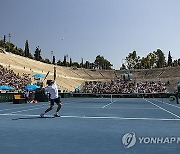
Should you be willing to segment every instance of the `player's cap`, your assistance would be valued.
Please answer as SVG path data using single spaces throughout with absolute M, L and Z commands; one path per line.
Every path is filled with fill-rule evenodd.
M 47 80 L 46 84 L 49 85 L 50 85 L 54 84 L 54 80 Z
M 51 85 L 51 81 L 53 80 L 47 80 L 46 84 L 49 85 Z

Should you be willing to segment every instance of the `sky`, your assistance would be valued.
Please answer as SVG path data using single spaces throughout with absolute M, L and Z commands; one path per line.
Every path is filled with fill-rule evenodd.
M 114 69 L 120 69 L 123 59 L 131 52 L 135 50 L 138 55 L 142 57 L 153 51 L 160 49 L 165 53 L 166 59 L 169 51 L 170 51 L 174 60 L 180 58 L 180 1 L 178 0 L 0 0 L 0 40 L 5 35 L 11 34 L 10 41 L 20 48 L 24 49 L 26 40 L 28 39 L 30 51 L 33 54 L 38 45 L 41 50 L 42 57 L 51 59 L 51 52 L 52 50 L 57 60 L 63 60 L 64 55 L 66 55 L 74 61 L 81 62 L 81 58 L 86 61 L 94 62 L 97 55 L 101 55 L 112 63 Z

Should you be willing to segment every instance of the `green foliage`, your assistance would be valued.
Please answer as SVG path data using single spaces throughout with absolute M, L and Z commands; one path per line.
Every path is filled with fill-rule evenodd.
M 148 69 L 153 68 L 161 68 L 167 66 L 171 66 L 173 67 L 180 66 L 180 58 L 176 60 L 176 58 L 173 62 L 170 50 L 168 54 L 167 64 L 166 65 L 165 55 L 161 49 L 157 49 L 156 51 L 150 52 L 147 56 L 143 57 L 138 56 L 136 51 L 134 51 L 128 54 L 128 55 L 125 59 L 126 63 L 123 63 L 121 68 L 119 69 L 140 69 L 144 68 Z M 73 62 L 71 58 L 70 57 L 70 62 L 67 61 L 68 55 L 64 55 L 64 59 L 62 62 L 59 60 L 57 61 L 57 65 L 61 66 L 74 67 L 80 68 L 81 67 L 88 69 L 110 69 L 113 65 L 106 59 L 102 56 L 100 55 L 96 56 L 95 62 L 91 62 L 87 61 L 84 63 L 83 57 L 80 63 L 76 62 Z M 5 34 L 3 40 L 0 40 L 0 47 L 4 48 L 6 52 L 10 52 L 18 55 L 23 56 L 50 64 L 51 63 L 49 59 L 43 59 L 41 56 L 41 48 L 40 50 L 38 46 L 34 52 L 34 56 L 30 53 L 29 48 L 28 40 L 26 40 L 25 44 L 25 48 L 24 52 L 21 48 L 19 48 L 12 43 L 8 42 L 6 42 L 6 37 Z M 55 64 L 55 56 L 53 56 L 53 60 L 52 63 Z
M 40 61 L 42 59 L 41 54 L 41 49 L 39 49 L 39 46 L 37 47 L 36 48 L 34 55 L 35 60 Z
M 65 55 L 64 54 L 63 66 L 67 66 L 67 61 L 66 60 L 67 56 Z
M 14 49 L 15 45 L 11 43 L 7 42 L 6 43 L 5 48 L 7 52 L 11 52 L 14 53 L 15 52 Z
M 53 56 L 53 59 L 52 64 L 56 65 L 55 64 L 55 56 Z
M 136 51 L 134 51 L 131 53 L 129 53 L 125 60 L 125 62 L 120 69 L 141 69 L 143 68 L 148 69 L 156 67 L 157 68 L 161 68 L 166 66 L 166 62 L 165 57 L 163 51 L 162 51 L 159 49 L 157 49 L 157 51 L 150 52 L 146 57 L 142 57 L 138 56 Z
M 80 68 L 80 64 L 77 62 L 73 62 L 72 65 L 72 67 L 75 67 Z
M 147 57 L 147 59 L 148 63 L 147 61 L 148 65 L 148 68 L 153 68 L 155 64 L 157 57 L 155 53 L 156 52 L 152 52 L 148 54 Z
M 45 63 L 51 64 L 50 60 L 47 58 L 44 59 Z
M 24 51 L 20 48 L 16 49 L 18 50 L 18 53 L 17 54 L 21 56 L 25 55 L 24 54 Z
M 6 40 L 6 35 L 4 35 L 3 41 L 5 44 Z
M 46 58 L 45 59 L 41 59 L 40 61 L 48 64 L 51 64 L 50 60 Z
M 173 66 L 176 67 L 178 66 L 178 60 L 174 60 L 173 62 Z
M 0 47 L 5 48 L 6 47 L 6 43 L 2 40 L 0 40 Z
M 59 60 L 57 61 L 57 65 L 62 66 L 63 63 Z
M 83 62 L 84 64 L 83 59 L 84 58 L 81 58 L 80 68 L 81 67 L 83 67 Z
M 9 51 L 12 53 L 22 56 L 24 55 L 24 51 L 20 48 L 16 48 L 18 47 L 16 46 L 12 43 L 6 42 L 3 41 L 5 40 L 0 40 L 0 47 L 4 48 L 6 52 L 10 52 Z
M 163 52 L 159 49 L 156 49 L 158 50 L 154 53 L 157 55 L 157 59 L 156 64 L 157 68 L 161 68 L 165 66 L 165 57 Z
M 70 61 L 69 65 L 71 68 L 72 64 L 72 59 L 70 57 Z
M 167 62 L 168 66 L 172 66 L 172 57 L 170 52 L 169 50 L 168 57 L 168 64 Z
M 180 66 L 180 57 L 178 60 L 178 66 Z
M 113 65 L 106 59 L 103 58 L 105 57 L 98 55 L 95 60 L 94 63 L 96 68 L 101 69 L 111 69 L 111 68 Z
M 126 63 L 127 69 L 133 69 L 138 68 L 139 65 L 138 65 L 140 61 L 140 56 L 137 56 L 137 52 L 135 50 L 131 53 L 128 53 L 130 54 L 126 57 L 125 61 L 126 59 Z
M 89 69 L 90 67 L 90 62 L 88 61 L 86 61 L 84 65 L 86 69 Z
M 28 40 L 26 40 L 25 45 L 24 55 L 25 57 L 29 57 L 29 52 L 30 54 L 29 49 Z
M 126 70 L 126 67 L 123 63 L 122 66 L 120 69 L 121 70 Z

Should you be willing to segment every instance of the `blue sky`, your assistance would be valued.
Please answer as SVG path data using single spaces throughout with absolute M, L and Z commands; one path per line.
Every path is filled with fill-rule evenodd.
M 38 46 L 42 49 L 42 57 L 51 59 L 51 51 L 53 51 L 57 59 L 63 60 L 63 55 L 67 55 L 74 61 L 81 62 L 81 56 L 86 61 L 94 62 L 95 58 L 99 54 L 103 56 L 113 64 L 113 68 L 118 69 L 120 68 L 122 61 L 128 54 L 134 50 L 141 56 L 145 56 L 150 52 L 158 49 L 159 48 L 165 53 L 167 58 L 168 51 L 170 50 L 174 59 L 180 58 L 180 8 L 179 10 L 180 0 L 0 0 L 0 17 L 1 21 L 0 26 L 0 38 L 3 39 L 3 35 L 7 35 L 11 32 L 11 41 L 19 47 L 24 49 L 25 40 L 28 40 L 31 53 L 34 53 L 36 47 Z

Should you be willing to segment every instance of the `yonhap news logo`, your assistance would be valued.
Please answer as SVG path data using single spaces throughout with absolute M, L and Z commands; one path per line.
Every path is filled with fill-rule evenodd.
M 180 137 L 137 137 L 135 133 L 134 132 L 131 132 L 124 134 L 122 138 L 122 144 L 123 144 L 125 148 L 131 148 L 131 147 L 135 146 L 136 143 L 143 144 L 180 144 Z
M 129 148 L 135 145 L 136 143 L 136 137 L 134 132 L 129 132 L 131 133 L 126 133 L 122 138 L 122 142 L 125 148 Z

